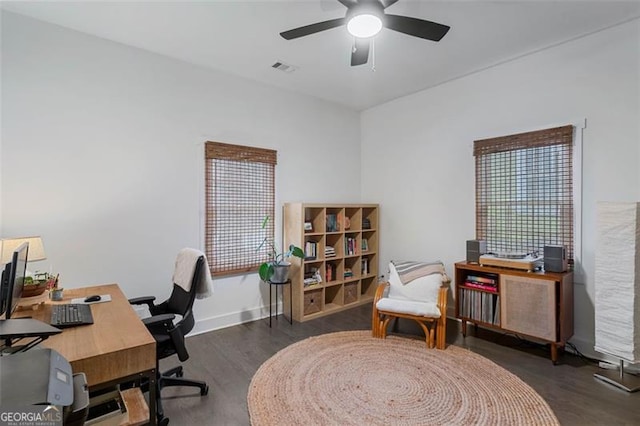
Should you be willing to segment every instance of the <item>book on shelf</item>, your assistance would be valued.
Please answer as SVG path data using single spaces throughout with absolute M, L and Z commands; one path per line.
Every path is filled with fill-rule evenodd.
M 312 260 L 317 258 L 317 243 L 313 241 L 307 241 L 305 244 L 305 251 L 304 249 L 305 260 Z
M 351 269 L 349 268 L 345 268 L 344 273 L 344 278 L 348 278 L 353 277 L 353 273 Z
M 363 252 L 365 252 L 369 250 L 368 244 L 368 240 L 366 238 L 362 238 L 361 243 L 361 248 Z
M 336 274 L 335 265 L 331 263 L 327 263 L 325 269 L 326 267 L 325 276 L 325 280 L 328 282 L 332 281 L 336 279 Z
M 362 275 L 368 275 L 369 273 L 369 259 L 367 258 L 363 258 L 362 261 L 361 265 L 362 267 L 361 269 Z
M 305 278 L 303 282 L 304 287 L 308 287 L 316 285 L 319 285 L 320 283 L 317 279 L 313 278 Z
M 488 274 L 484 275 L 476 275 L 470 274 L 465 277 L 464 286 L 471 288 L 483 290 L 496 293 L 498 292 L 498 277 L 493 275 Z
M 337 216 L 336 214 L 327 214 L 326 217 L 326 232 L 335 232 L 339 231 L 338 225 Z
M 498 291 L 497 285 L 493 284 L 494 285 L 490 284 L 467 280 L 466 282 L 465 280 L 464 286 L 468 287 L 475 288 L 491 292 L 497 293 Z
M 467 275 L 466 279 L 469 281 L 479 282 L 483 283 L 492 284 L 497 284 L 498 280 L 498 278 L 497 277 L 487 276 Z
M 330 246 L 325 246 L 325 258 L 335 257 L 336 256 L 336 252 L 334 247 Z
M 356 246 L 357 242 L 355 238 L 351 237 L 347 237 L 345 240 L 345 254 L 348 255 L 352 255 L 356 254 Z
M 362 229 L 365 230 L 371 229 L 371 223 L 369 219 L 367 218 L 363 218 L 362 223 Z

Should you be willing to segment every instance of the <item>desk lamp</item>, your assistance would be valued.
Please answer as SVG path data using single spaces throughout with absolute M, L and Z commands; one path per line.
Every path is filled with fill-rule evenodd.
M 39 236 L 33 236 L 31 237 L 20 237 L 0 240 L 0 265 L 3 265 L 11 261 L 13 251 L 20 245 L 25 242 L 29 242 L 28 262 L 45 260 L 46 257 L 41 237 Z M 26 274 L 30 276 L 30 273 Z

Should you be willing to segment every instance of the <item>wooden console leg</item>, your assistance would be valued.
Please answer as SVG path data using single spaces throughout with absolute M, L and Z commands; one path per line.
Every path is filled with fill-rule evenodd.
M 551 359 L 554 365 L 558 364 L 557 363 L 558 353 L 558 348 L 556 344 L 557 343 L 551 343 Z
M 466 337 L 467 331 L 467 324 L 465 320 L 461 320 L 461 329 L 463 337 Z

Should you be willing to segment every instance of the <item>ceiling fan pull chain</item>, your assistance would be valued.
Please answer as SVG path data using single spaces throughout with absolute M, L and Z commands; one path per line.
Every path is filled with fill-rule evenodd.
M 372 72 L 374 72 L 376 71 L 375 64 L 375 38 L 372 38 L 371 40 L 372 58 Z

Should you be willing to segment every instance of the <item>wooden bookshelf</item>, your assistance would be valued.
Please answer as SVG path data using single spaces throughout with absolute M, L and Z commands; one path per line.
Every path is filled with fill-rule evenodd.
M 378 204 L 332 204 L 286 203 L 283 208 L 284 220 L 284 245 L 294 244 L 308 251 L 304 260 L 293 258 L 289 277 L 292 281 L 293 319 L 300 322 L 319 317 L 367 303 L 372 303 L 377 283 L 378 272 L 379 208 Z M 318 270 L 321 282 L 313 283 L 308 278 Z M 285 294 L 285 306 L 289 303 L 287 294 Z
M 556 364 L 559 348 L 563 348 L 573 333 L 573 273 L 530 272 L 494 266 L 482 266 L 468 262 L 457 262 L 455 266 L 455 315 L 461 322 L 462 334 L 466 336 L 468 323 L 487 328 L 514 333 L 525 338 L 551 344 L 551 360 Z

